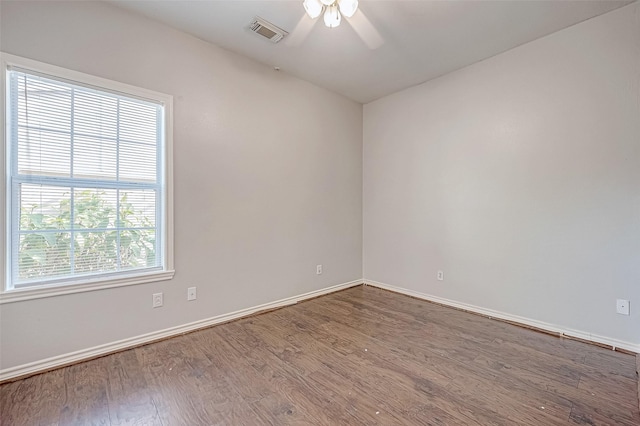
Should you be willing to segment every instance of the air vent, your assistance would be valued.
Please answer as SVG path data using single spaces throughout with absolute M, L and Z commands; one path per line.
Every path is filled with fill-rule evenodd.
M 253 21 L 249 24 L 249 29 L 257 34 L 270 40 L 271 42 L 276 43 L 289 34 L 286 31 L 274 25 L 259 17 L 255 17 Z

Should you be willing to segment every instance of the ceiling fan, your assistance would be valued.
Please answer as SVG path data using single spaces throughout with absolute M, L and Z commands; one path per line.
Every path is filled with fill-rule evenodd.
M 384 42 L 379 33 L 364 14 L 358 7 L 359 3 L 358 0 L 303 0 L 303 6 L 306 12 L 301 18 L 292 32 L 286 39 L 286 44 L 294 46 L 300 45 L 307 36 L 317 21 L 316 19 L 322 14 L 324 23 L 328 28 L 334 28 L 340 25 L 343 15 L 355 31 L 367 46 L 372 50 L 376 49 L 381 46 Z

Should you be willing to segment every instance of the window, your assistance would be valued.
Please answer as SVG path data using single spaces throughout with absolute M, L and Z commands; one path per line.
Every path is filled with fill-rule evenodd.
M 5 81 L 5 126 L 7 210 L 7 285 L 4 292 L 50 288 L 91 289 L 138 282 L 172 278 L 169 225 L 168 184 L 168 156 L 170 144 L 167 129 L 170 119 L 171 97 L 3 54 Z

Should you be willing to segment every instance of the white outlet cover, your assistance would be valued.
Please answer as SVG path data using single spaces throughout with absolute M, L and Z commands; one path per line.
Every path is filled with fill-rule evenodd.
M 320 273 L 321 275 L 323 271 L 322 267 L 323 269 L 322 265 L 317 265 L 316 274 L 320 275 Z
M 188 289 L 187 296 L 187 300 L 190 301 L 195 300 L 197 297 L 197 292 L 196 287 L 191 287 L 189 288 Z
M 618 314 L 625 315 L 630 315 L 630 311 L 629 307 L 630 301 L 628 300 L 621 299 L 617 299 L 616 304 L 616 311 Z
M 157 293 L 153 294 L 152 302 L 152 306 L 153 308 L 162 307 L 163 305 L 163 293 Z
M 442 271 L 437 271 L 437 280 L 441 280 L 440 281 L 444 280 L 444 272 Z

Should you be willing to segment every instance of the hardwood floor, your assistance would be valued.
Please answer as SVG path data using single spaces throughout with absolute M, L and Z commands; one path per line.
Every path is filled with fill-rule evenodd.
M 244 319 L 2 385 L 0 389 L 0 417 L 2 425 L 119 425 L 308 424 L 319 425 L 354 424 L 515 425 L 605 424 L 640 425 L 635 357 L 571 340 L 562 339 L 378 289 L 360 286 L 257 316 Z
M 640 408 L 640 354 L 636 354 L 636 372 L 638 388 L 638 398 L 639 410 Z

